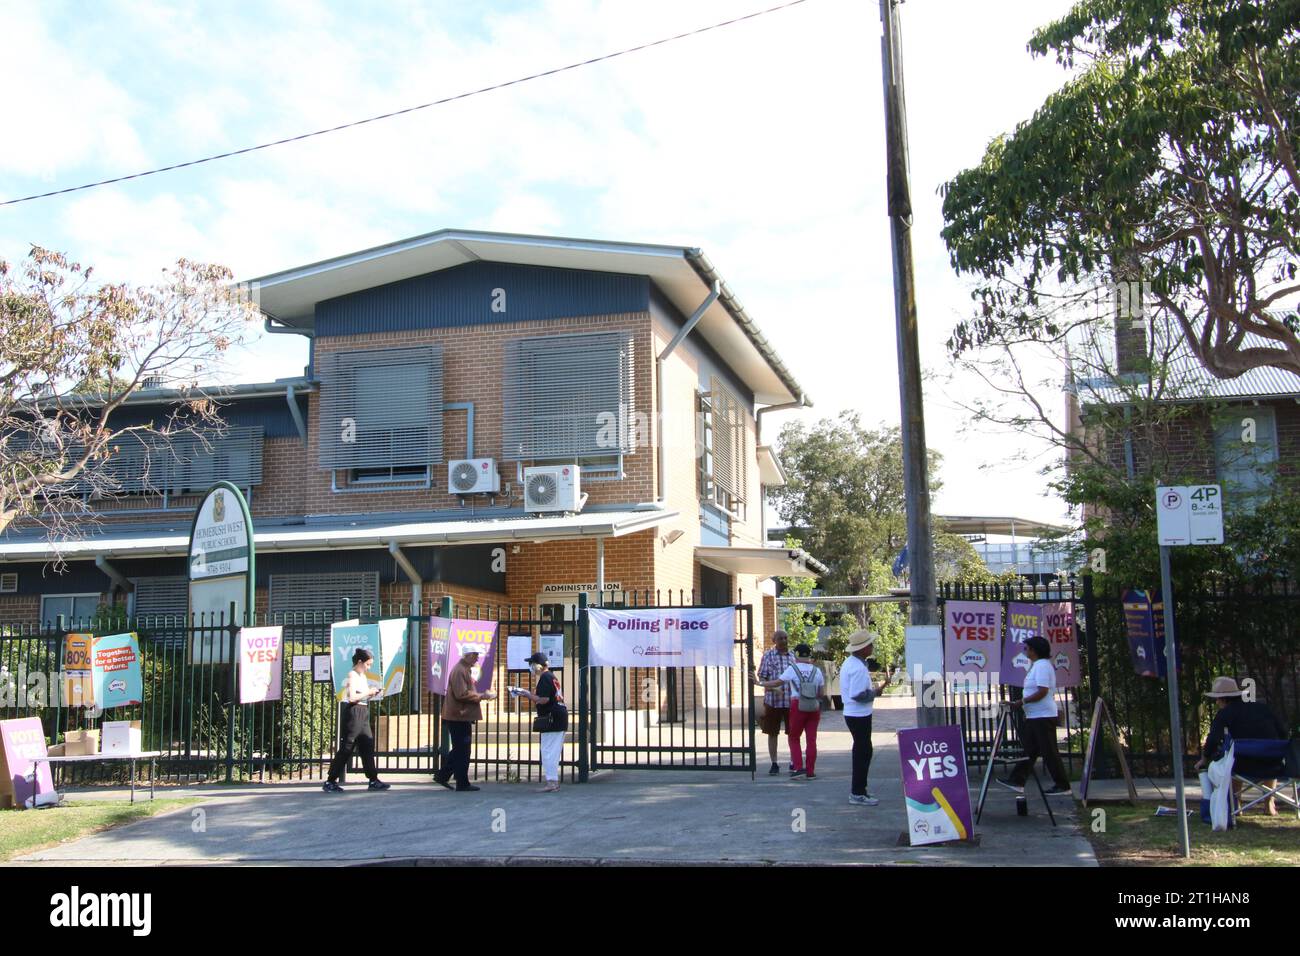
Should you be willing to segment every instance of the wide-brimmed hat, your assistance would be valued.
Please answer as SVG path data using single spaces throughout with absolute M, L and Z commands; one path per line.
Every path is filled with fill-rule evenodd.
M 1241 696 L 1242 692 L 1234 678 L 1225 676 L 1216 678 L 1213 682 L 1211 690 L 1203 695 L 1208 698 L 1217 698 L 1236 697 Z
M 866 629 L 859 629 L 852 634 L 849 638 L 847 649 L 849 653 L 853 653 L 867 647 L 874 645 L 877 639 L 877 633 Z

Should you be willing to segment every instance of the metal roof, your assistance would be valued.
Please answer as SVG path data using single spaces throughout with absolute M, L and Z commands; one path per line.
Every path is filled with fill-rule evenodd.
M 261 310 L 278 324 L 308 332 L 314 328 L 316 303 L 478 260 L 647 276 L 684 315 L 691 315 L 717 283 L 721 293 L 702 318 L 696 330 L 727 361 L 752 390 L 759 405 L 783 404 L 800 400 L 811 406 L 811 401 L 706 256 L 698 248 L 446 229 L 252 279 Z

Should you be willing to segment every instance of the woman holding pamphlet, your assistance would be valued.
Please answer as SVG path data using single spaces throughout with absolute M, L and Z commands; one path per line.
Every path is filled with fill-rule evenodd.
M 1026 780 L 1037 758 L 1041 756 L 1053 782 L 1053 786 L 1044 792 L 1049 795 L 1067 795 L 1071 794 L 1070 783 L 1057 748 L 1057 706 L 1054 694 L 1056 687 L 1055 669 L 1051 660 L 1051 646 L 1045 638 L 1036 636 L 1025 641 L 1024 649 L 1032 664 L 1024 679 L 1023 699 L 1008 702 L 1011 707 L 1023 707 L 1025 719 L 1021 729 L 1021 740 L 1026 758 L 1017 764 L 1008 778 L 997 778 L 1000 784 L 1018 793 L 1023 793 Z
M 537 792 L 548 793 L 559 791 L 559 767 L 567 723 L 567 710 L 557 677 L 549 668 L 549 660 L 541 651 L 535 653 L 526 660 L 536 679 L 535 691 L 531 692 L 524 688 L 510 688 L 511 694 L 531 700 L 535 706 L 534 729 L 539 731 L 541 739 L 541 760 L 546 786 Z
M 371 791 L 387 790 L 392 786 L 379 780 L 374 754 L 374 742 L 369 723 L 368 700 L 383 693 L 382 687 L 371 687 L 366 675 L 369 663 L 374 657 L 366 648 L 358 648 L 353 655 L 353 666 L 345 678 L 343 692 L 342 736 L 339 749 L 330 765 L 327 780 L 322 789 L 327 792 L 341 792 L 343 789 L 338 782 L 351 760 L 354 750 L 359 750 Z

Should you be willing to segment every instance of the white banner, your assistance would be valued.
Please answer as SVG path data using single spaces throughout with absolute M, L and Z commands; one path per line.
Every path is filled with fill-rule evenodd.
M 735 607 L 695 608 L 686 607 L 653 609 L 589 609 L 590 666 L 653 667 L 733 666 L 733 646 L 735 639 Z

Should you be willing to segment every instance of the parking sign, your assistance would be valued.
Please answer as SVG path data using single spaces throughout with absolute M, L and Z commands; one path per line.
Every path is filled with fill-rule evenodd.
M 1166 546 L 1223 544 L 1223 500 L 1221 486 L 1216 484 L 1187 486 L 1162 486 L 1157 488 L 1157 516 L 1159 545 Z

